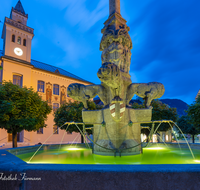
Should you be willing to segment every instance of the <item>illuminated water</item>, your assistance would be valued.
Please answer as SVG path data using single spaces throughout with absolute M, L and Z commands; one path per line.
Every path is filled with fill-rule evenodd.
M 200 164 L 200 150 L 193 150 L 195 158 L 194 160 L 189 149 L 168 148 L 168 147 L 160 145 L 153 145 L 155 146 L 148 147 L 143 149 L 143 154 L 131 156 L 114 157 L 112 156 L 103 156 L 92 154 L 92 150 L 84 148 L 78 148 L 66 146 L 59 150 L 57 149 L 50 149 L 39 151 L 30 162 L 31 164 L 38 163 L 66 164 L 138 164 L 194 164 Z M 16 156 L 27 162 L 28 162 L 34 152 L 29 153 L 18 155 Z

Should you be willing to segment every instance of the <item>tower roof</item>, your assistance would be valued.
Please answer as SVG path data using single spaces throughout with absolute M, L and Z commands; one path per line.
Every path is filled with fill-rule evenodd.
M 15 10 L 25 15 L 25 13 L 24 9 L 20 0 L 19 0 L 16 5 L 14 9 Z

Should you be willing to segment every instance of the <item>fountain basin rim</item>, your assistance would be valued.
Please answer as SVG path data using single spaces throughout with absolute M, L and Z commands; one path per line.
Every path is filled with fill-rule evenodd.
M 0 171 L 4 168 L 4 169 L 12 167 L 13 170 L 20 170 L 24 168 L 25 169 L 34 169 L 36 168 L 45 169 L 52 170 L 50 169 L 61 171 L 84 171 L 84 167 L 87 171 L 115 171 L 122 172 L 120 171 L 135 172 L 139 171 L 142 172 L 176 172 L 200 172 L 200 164 L 156 164 L 158 165 L 153 164 L 133 165 L 114 165 L 104 164 L 106 165 L 100 164 L 93 165 L 87 164 L 35 164 L 27 163 L 14 155 L 8 151 L 14 150 L 18 150 L 23 149 L 28 147 L 16 147 L 18 148 L 14 148 L 4 149 L 0 150 Z M 200 150 L 200 143 L 192 143 L 189 145 L 193 145 L 197 148 L 192 148 Z M 41 145 L 38 145 L 29 147 L 27 148 L 35 148 L 40 146 Z M 169 145 L 178 145 L 174 143 L 166 143 Z M 186 143 L 179 143 L 182 145 L 186 145 Z M 2 154 L 5 156 L 1 156 Z M 54 145 L 57 146 L 57 144 Z M 82 145 L 84 144 L 79 144 Z
M 0 156 L 0 172 L 5 171 L 15 171 L 24 172 L 30 170 L 39 170 L 60 171 L 77 171 L 84 172 L 82 171 L 107 172 L 152 172 L 150 173 L 159 172 L 198 172 L 200 175 L 200 164 L 169 164 L 147 165 L 104 165 L 98 164 L 100 165 L 79 164 L 29 164 L 20 159 L 12 154 L 5 150 L 0 150 L 0 155 L 2 154 L 6 154 L 6 156 Z
M 31 145 L 33 146 L 28 146 L 12 148 L 2 149 L 3 150 L 7 150 L 5 151 L 12 153 L 12 155 L 14 151 L 21 150 L 27 150 L 25 149 L 32 150 L 32 152 L 34 148 L 36 150 L 42 145 Z M 57 148 L 61 145 L 59 144 L 44 144 L 42 148 L 47 146 L 47 147 L 51 149 Z M 194 149 L 200 150 L 200 143 L 189 143 L 190 147 L 191 145 L 193 150 Z M 166 142 L 165 144 L 169 146 L 176 147 L 180 148 L 179 147 L 178 143 L 177 143 Z M 81 148 L 87 148 L 85 144 L 83 143 L 78 143 L 76 147 Z M 186 143 L 179 143 L 180 144 L 182 148 L 188 148 L 188 144 Z M 164 143 L 160 142 L 158 143 L 150 143 L 150 145 L 153 144 L 151 145 L 155 144 L 159 144 L 164 145 Z M 67 144 L 63 144 L 60 146 L 74 146 L 73 144 L 71 145 Z M 92 143 L 87 144 L 91 147 L 92 145 Z M 23 152 L 22 154 L 24 154 Z
M 116 154 L 114 153 L 103 152 L 99 152 L 93 151 L 94 154 L 104 156 L 129 156 L 141 154 L 141 151 L 136 152 L 124 153 L 123 152 L 119 153 L 117 152 Z

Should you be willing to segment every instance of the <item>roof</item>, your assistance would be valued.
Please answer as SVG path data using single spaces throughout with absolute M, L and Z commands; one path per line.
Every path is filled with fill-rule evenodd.
M 86 82 L 91 83 L 91 82 L 85 80 L 65 70 L 51 65 L 44 63 L 31 59 L 31 64 L 28 65 L 33 65 L 34 67 L 34 68 L 46 71 L 51 72 L 58 75 L 62 75 L 68 77 L 79 80 Z M 0 57 L 3 56 L 3 52 L 4 51 L 0 50 Z M 16 61 L 14 58 L 10 57 L 11 58 Z M 4 57 L 6 57 L 5 55 Z
M 19 0 L 14 9 L 15 10 L 23 14 L 25 14 L 25 12 L 20 0 Z
M 88 82 L 90 81 L 87 81 L 67 71 L 63 69 L 50 65 L 49 65 L 45 63 L 40 62 L 32 59 L 31 62 L 31 63 L 34 67 L 35 68 L 51 72 L 53 73 L 62 75 L 72 78 L 83 81 Z

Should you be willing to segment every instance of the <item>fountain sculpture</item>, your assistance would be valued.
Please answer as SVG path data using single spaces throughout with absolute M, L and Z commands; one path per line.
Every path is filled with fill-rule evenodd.
M 171 187 L 178 189 L 199 189 L 200 183 L 199 177 L 200 171 L 200 153 L 198 144 L 191 145 L 195 151 L 195 157 L 189 153 L 185 144 L 173 143 L 166 146 L 154 145 L 144 149 L 144 155 L 139 155 L 142 151 L 140 144 L 140 122 L 147 122 L 151 120 L 152 109 L 150 105 L 152 100 L 161 97 L 164 92 L 164 88 L 162 84 L 154 82 L 153 83 L 141 84 L 132 83 L 129 74 L 132 43 L 128 33 L 129 29 L 126 25 L 126 21 L 120 16 L 120 0 L 110 0 L 110 15 L 102 31 L 103 35 L 100 47 L 102 54 L 102 65 L 99 70 L 97 75 L 101 81 L 101 85 L 93 85 L 85 86 L 81 84 L 71 84 L 68 88 L 68 95 L 77 100 L 83 102 L 85 108 L 82 112 L 84 123 L 94 123 L 93 134 L 94 146 L 92 155 L 90 149 L 85 149 L 85 145 L 80 145 L 76 148 L 76 144 L 63 145 L 59 144 L 45 144 L 52 135 L 40 146 L 31 146 L 29 147 L 0 150 L 0 185 L 1 189 L 22 189 L 20 190 L 45 189 L 51 190 L 58 189 L 75 189 L 77 190 L 88 189 L 161 189 L 165 190 Z M 145 99 L 146 108 L 134 110 L 129 107 L 129 102 L 135 93 Z M 89 99 L 94 97 L 98 95 L 104 104 L 103 110 L 89 111 L 87 103 Z M 107 155 L 135 155 L 121 157 L 101 156 L 94 154 Z M 67 122 L 62 125 L 68 124 L 73 122 Z
M 101 58 L 102 64 L 97 74 L 101 81 L 101 85 L 92 85 L 84 86 L 86 85 L 75 83 L 68 86 L 68 95 L 75 100 L 83 102 L 85 109 L 82 110 L 83 122 L 86 123 L 94 124 L 93 133 L 94 146 L 93 147 L 93 153 L 103 155 L 133 155 L 142 153 L 141 142 L 141 129 L 140 122 L 151 121 L 152 109 L 150 105 L 153 99 L 159 98 L 163 95 L 165 90 L 163 85 L 157 82 L 145 83 L 132 83 L 129 72 L 130 68 L 132 43 L 131 39 L 128 33 L 130 29 L 126 24 L 126 20 L 121 17 L 120 10 L 120 0 L 109 0 L 109 19 L 103 24 L 105 25 L 102 30 L 103 36 L 101 40 L 100 47 L 102 54 Z M 88 100 L 95 97 L 97 94 L 104 104 L 104 108 L 101 110 L 90 111 L 87 104 Z M 144 109 L 133 109 L 129 107 L 129 102 L 135 94 L 144 99 L 146 108 Z

